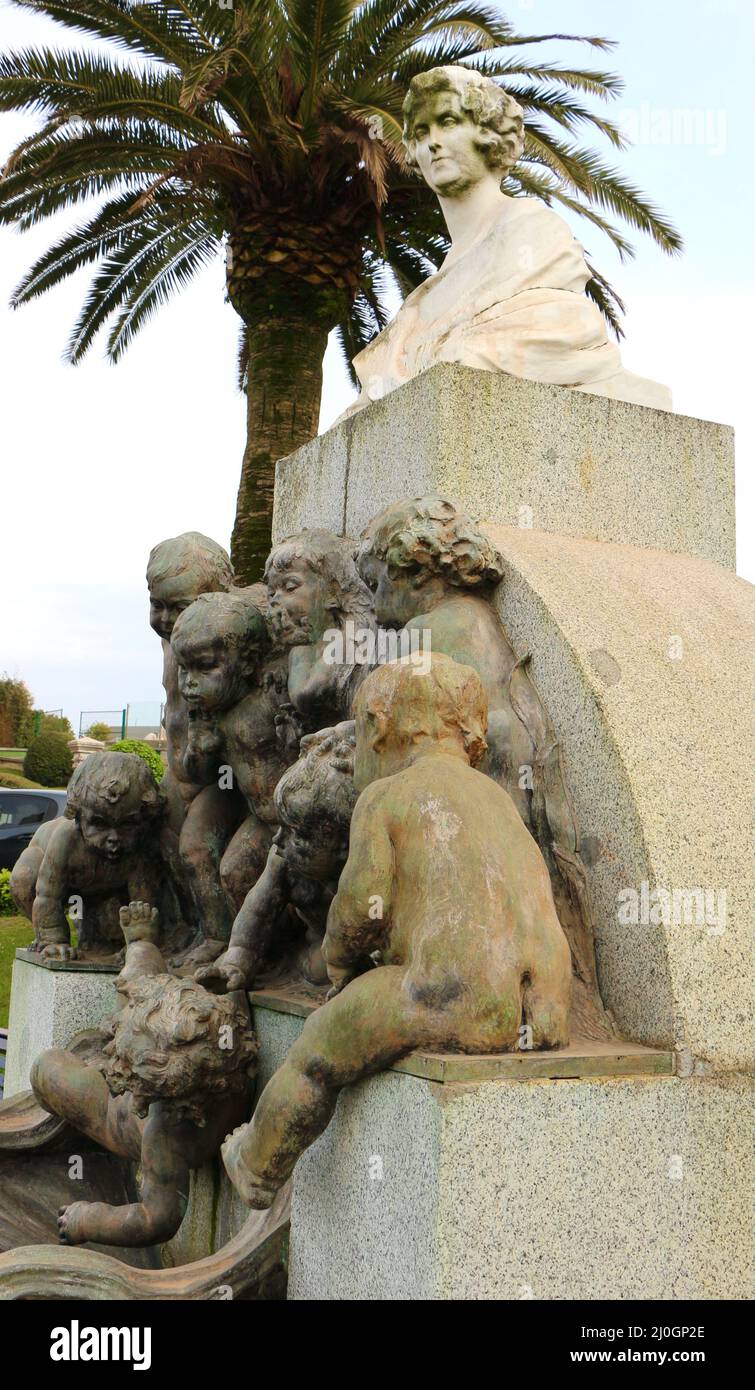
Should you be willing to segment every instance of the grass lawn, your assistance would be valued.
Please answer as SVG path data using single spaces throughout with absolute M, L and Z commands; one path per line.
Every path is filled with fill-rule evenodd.
M 27 779 L 15 771 L 10 770 L 10 765 L 4 765 L 0 762 L 0 787 L 42 789 L 41 784 Z
M 16 948 L 28 945 L 33 938 L 34 932 L 32 924 L 23 915 L 0 916 L 0 1027 L 7 1029 L 12 969 Z

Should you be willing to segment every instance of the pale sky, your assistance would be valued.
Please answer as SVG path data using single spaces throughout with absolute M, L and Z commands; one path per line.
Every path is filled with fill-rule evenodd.
M 84 272 L 18 312 L 7 309 L 10 292 L 33 260 L 84 212 L 79 208 L 22 236 L 0 230 L 0 375 L 3 468 L 0 503 L 3 574 L 0 668 L 26 680 L 40 708 L 63 708 L 77 729 L 80 711 L 161 700 L 159 641 L 148 627 L 144 568 L 150 547 L 164 537 L 195 528 L 229 544 L 244 436 L 244 403 L 234 384 L 238 318 L 224 299 L 224 270 L 220 259 L 152 321 L 116 368 L 105 364 L 101 342 L 79 368 L 66 367 L 60 357 L 91 275 Z M 733 424 L 737 433 L 738 573 L 754 580 L 751 462 L 755 437 L 750 337 L 755 308 L 752 262 L 754 197 L 750 178 L 753 117 L 751 58 L 755 36 L 755 8 L 749 0 L 513 0 L 501 9 L 522 33 L 564 31 L 602 34 L 620 41 L 610 56 L 562 42 L 528 50 L 534 56 L 617 70 L 626 80 L 626 92 L 608 108 L 636 140 L 632 150 L 608 157 L 662 206 L 685 236 L 686 254 L 673 260 L 631 233 L 639 254 L 624 268 L 605 239 L 572 221 L 582 241 L 628 303 L 623 361 L 631 370 L 670 384 L 678 412 Z M 74 44 L 73 33 L 0 1 L 0 48 Z M 326 355 L 321 431 L 338 415 L 354 394 L 335 348 Z M 30 119 L 0 115 L 0 159 L 31 129 Z

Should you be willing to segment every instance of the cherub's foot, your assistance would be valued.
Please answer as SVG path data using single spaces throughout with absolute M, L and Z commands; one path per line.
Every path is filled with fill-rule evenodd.
M 88 1238 L 84 1230 L 84 1219 L 89 1203 L 80 1201 L 59 1208 L 57 1222 L 59 1239 L 61 1243 L 71 1245 L 82 1243 Z
M 264 1182 L 252 1172 L 244 1160 L 240 1149 L 250 1125 L 244 1124 L 233 1131 L 226 1139 L 221 1148 L 221 1155 L 227 1174 L 236 1190 L 246 1205 L 256 1209 L 266 1209 L 273 1205 L 279 1187 Z
M 127 944 L 142 940 L 157 943 L 159 932 L 159 916 L 158 909 L 143 901 L 132 901 L 129 905 L 120 907 L 119 912 L 119 921 Z
M 177 955 L 171 959 L 171 966 L 176 967 L 193 969 L 202 965 L 210 964 L 228 949 L 228 942 L 207 939 Z

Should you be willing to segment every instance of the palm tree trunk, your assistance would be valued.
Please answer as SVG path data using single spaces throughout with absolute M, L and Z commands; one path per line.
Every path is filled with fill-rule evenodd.
M 288 316 L 255 323 L 249 330 L 249 353 L 247 399 L 247 439 L 243 460 L 230 553 L 238 581 L 249 585 L 260 579 L 271 544 L 275 462 L 310 440 L 317 434 L 322 386 L 322 363 L 327 344 L 328 329 L 313 316 Z

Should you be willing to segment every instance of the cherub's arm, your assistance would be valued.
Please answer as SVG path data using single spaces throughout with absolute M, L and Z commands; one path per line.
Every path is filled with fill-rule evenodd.
M 269 853 L 265 868 L 257 881 L 248 894 L 234 922 L 228 948 L 216 961 L 197 970 L 195 978 L 207 988 L 218 993 L 252 987 L 278 914 L 290 899 L 290 888 L 287 871 L 283 858 L 274 845 Z
M 367 788 L 359 798 L 351 822 L 349 856 L 340 878 L 337 892 L 329 911 L 323 949 L 329 977 L 336 990 L 344 986 L 370 953 L 381 945 L 389 925 L 395 871 L 393 846 L 389 832 L 387 809 L 381 804 L 386 794 L 381 786 Z
M 76 847 L 78 832 L 72 821 L 62 820 L 50 837 L 38 875 L 32 911 L 32 920 L 39 948 L 45 954 L 58 954 L 63 955 L 71 953 L 70 930 L 64 908 L 67 895 L 69 861 Z
M 209 785 L 217 779 L 219 766 L 223 759 L 223 738 L 216 724 L 197 711 L 189 710 L 187 733 L 187 743 L 183 761 L 184 772 L 195 784 L 203 786 Z
M 104 1203 L 76 1202 L 60 1211 L 58 1222 L 60 1238 L 64 1243 L 77 1244 L 88 1241 L 127 1247 L 141 1247 L 166 1241 L 175 1234 L 185 1214 L 189 1189 L 189 1166 L 182 1154 L 186 1132 L 175 1129 L 161 1103 L 151 1105 L 142 1138 L 141 1165 L 143 1175 L 140 1202 L 115 1207 Z
M 305 646 L 292 649 L 289 656 L 288 691 L 294 708 L 305 721 L 310 721 L 324 709 L 332 707 L 334 712 L 338 688 L 337 675 L 339 667 L 334 663 L 328 665 L 323 659 L 324 642 L 320 642 L 315 646 Z

